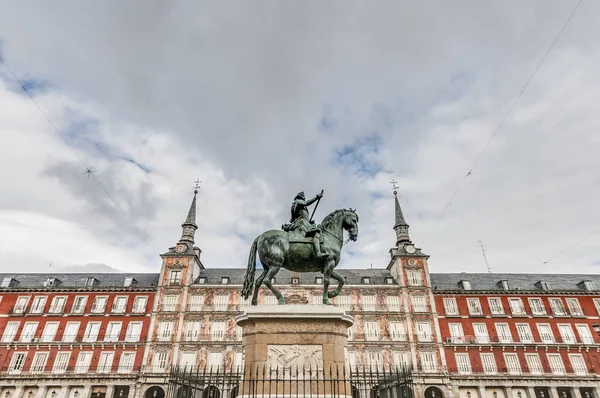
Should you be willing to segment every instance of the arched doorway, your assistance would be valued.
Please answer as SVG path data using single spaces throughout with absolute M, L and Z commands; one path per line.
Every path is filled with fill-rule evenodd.
M 424 397 L 427 398 L 444 398 L 444 394 L 440 388 L 434 386 L 430 386 L 425 390 Z
M 159 386 L 153 386 L 149 388 L 145 391 L 144 397 L 147 398 L 163 398 L 165 397 L 165 393 L 164 389 Z
M 215 386 L 208 386 L 203 392 L 202 394 L 202 398 L 220 398 L 221 394 L 219 389 Z
M 183 385 L 179 387 L 178 388 L 176 392 L 176 398 L 192 398 L 193 395 L 192 390 L 189 386 Z

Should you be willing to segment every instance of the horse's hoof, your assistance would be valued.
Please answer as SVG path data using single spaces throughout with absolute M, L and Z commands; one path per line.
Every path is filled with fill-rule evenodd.
M 251 304 L 252 306 L 256 306 L 258 305 L 258 301 L 256 300 L 252 300 Z
M 279 305 L 285 305 L 285 301 L 284 299 L 280 299 L 278 302 Z
M 337 296 L 338 295 L 334 292 L 328 292 L 327 295 L 328 298 L 333 298 Z
M 323 305 L 332 305 L 332 304 L 328 299 L 324 299 L 323 301 Z

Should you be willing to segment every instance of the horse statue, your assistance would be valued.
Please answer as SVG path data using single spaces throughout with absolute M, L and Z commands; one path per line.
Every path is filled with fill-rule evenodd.
M 283 295 L 272 285 L 271 281 L 282 267 L 290 271 L 299 272 L 323 272 L 323 304 L 331 305 L 329 299 L 338 296 L 344 283 L 344 278 L 335 272 L 334 268 L 339 264 L 341 251 L 344 243 L 343 236 L 344 229 L 348 232 L 348 240 L 356 241 L 358 237 L 358 226 L 359 218 L 354 209 L 337 209 L 325 217 L 319 227 L 322 241 L 320 248 L 325 254 L 316 253 L 313 244 L 313 238 L 295 237 L 293 231 L 273 230 L 266 231 L 255 239 L 250 250 L 247 270 L 241 295 L 246 299 L 252 295 L 251 305 L 257 305 L 259 288 L 264 283 L 273 293 L 277 298 L 279 304 L 285 304 Z M 257 251 L 263 267 L 263 271 L 255 282 L 256 257 Z M 330 278 L 334 278 L 338 283 L 337 288 L 329 293 Z

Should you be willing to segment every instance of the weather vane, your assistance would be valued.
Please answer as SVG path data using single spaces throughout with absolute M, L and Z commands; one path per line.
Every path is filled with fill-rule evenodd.
M 91 174 L 96 172 L 96 170 L 92 165 L 91 167 L 87 168 L 86 169 L 81 175 L 87 175 L 88 179 L 89 178 Z
M 201 181 L 198 179 L 197 178 L 194 182 L 195 186 L 194 189 L 194 193 L 196 194 L 198 193 L 198 189 L 200 188 Z
M 390 185 L 391 183 L 392 185 L 394 195 L 398 194 L 397 193 L 397 189 L 399 188 L 398 182 L 397 181 L 393 179 L 394 180 L 390 181 Z

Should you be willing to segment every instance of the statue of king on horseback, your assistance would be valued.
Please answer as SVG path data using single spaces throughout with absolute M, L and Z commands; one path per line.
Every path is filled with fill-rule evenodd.
M 316 225 L 312 219 L 320 200 L 323 196 L 323 190 L 313 198 L 307 200 L 304 192 L 300 192 L 294 199 L 291 209 L 291 218 L 290 223 L 282 225 L 282 230 L 274 230 L 266 231 L 255 239 L 251 247 L 242 295 L 246 299 L 252 295 L 252 305 L 258 305 L 258 291 L 263 282 L 273 293 L 277 297 L 279 304 L 286 304 L 282 294 L 272 285 L 271 281 L 282 267 L 295 272 L 323 272 L 323 304 L 331 305 L 329 299 L 338 295 L 344 283 L 344 279 L 333 270 L 339 263 L 342 248 L 344 244 L 343 231 L 348 231 L 348 240 L 356 241 L 358 236 L 358 224 L 359 218 L 354 209 L 337 209 L 325 217 L 320 225 Z M 257 252 L 263 267 L 261 275 L 255 281 L 256 261 Z M 336 289 L 328 292 L 331 277 L 339 282 Z M 307 208 L 316 202 L 315 207 L 311 217 Z

